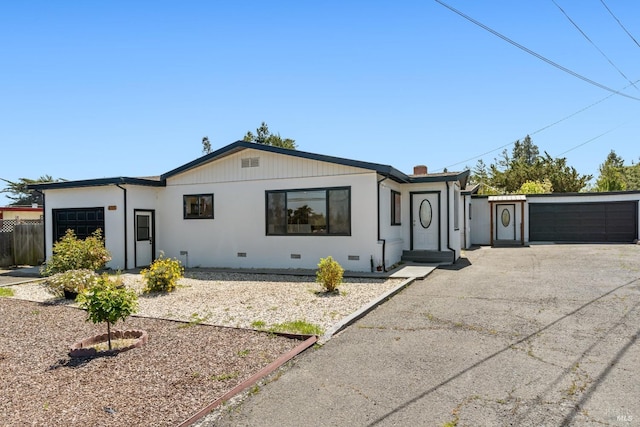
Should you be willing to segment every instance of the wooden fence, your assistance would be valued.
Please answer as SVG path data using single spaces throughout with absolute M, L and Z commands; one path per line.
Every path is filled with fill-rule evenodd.
M 14 224 L 12 231 L 0 231 L 0 267 L 5 267 L 13 265 L 40 265 L 44 260 L 44 224 L 24 223 L 26 224 Z

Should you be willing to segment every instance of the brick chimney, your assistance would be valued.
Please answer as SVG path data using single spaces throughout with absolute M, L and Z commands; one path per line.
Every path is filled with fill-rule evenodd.
M 428 171 L 427 166 L 423 165 L 416 165 L 415 167 L 414 165 L 414 170 L 413 174 L 416 175 L 427 175 Z

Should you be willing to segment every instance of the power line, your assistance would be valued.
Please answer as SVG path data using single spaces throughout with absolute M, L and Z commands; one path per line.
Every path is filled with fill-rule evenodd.
M 579 74 L 565 67 L 560 65 L 553 61 L 518 43 L 487 26 L 456 9 L 439 0 L 434 0 L 438 3 L 464 18 L 516 47 L 545 62 L 567 73 L 588 83 L 605 90 L 640 102 L 640 98 L 634 97 L 615 90 Z
M 586 141 L 567 150 L 555 156 L 557 158 L 564 155 L 565 154 L 585 145 L 603 136 L 608 134 L 624 125 L 622 124 L 621 124 L 601 134 Z
M 588 42 L 594 46 L 621 75 L 622 77 L 634 86 L 634 88 L 639 89 L 631 81 L 613 62 L 586 34 L 578 25 L 565 11 L 555 0 L 551 0 L 556 6 L 573 25 L 584 37 Z
M 597 105 L 614 96 L 616 94 L 611 94 L 565 117 L 560 119 L 537 130 L 527 134 L 531 136 L 535 135 L 558 124 L 575 116 Z M 481 154 L 467 159 L 447 166 L 436 170 L 440 170 L 445 168 L 449 168 L 455 166 L 466 163 L 473 160 L 480 158 L 497 151 L 505 148 L 516 143 L 514 141 L 504 145 Z M 628 85 L 621 90 L 627 89 L 631 85 Z M 640 80 L 636 80 L 633 84 L 640 82 Z
M 624 26 L 621 22 L 613 13 L 603 0 L 600 0 L 603 5 L 615 20 L 616 20 L 619 25 L 626 33 L 635 43 L 639 47 L 640 47 L 640 43 L 639 43 Z

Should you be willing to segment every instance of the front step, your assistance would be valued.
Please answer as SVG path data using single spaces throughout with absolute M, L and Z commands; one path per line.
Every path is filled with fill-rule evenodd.
M 523 243 L 519 240 L 494 240 L 493 242 L 493 246 L 496 247 L 508 247 L 523 246 Z
M 414 251 L 404 250 L 401 259 L 405 262 L 427 263 L 445 265 L 452 265 L 454 262 L 454 252 L 452 251 L 419 250 L 412 250 Z

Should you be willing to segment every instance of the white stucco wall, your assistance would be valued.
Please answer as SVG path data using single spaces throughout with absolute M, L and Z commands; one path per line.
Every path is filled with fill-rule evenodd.
M 379 249 L 374 256 L 375 265 L 383 260 L 382 251 L 384 245 L 384 267 L 388 268 L 401 260 L 403 250 L 409 249 L 409 245 L 408 241 L 405 237 L 405 231 L 409 226 L 409 195 L 405 190 L 404 186 L 390 179 L 385 179 L 381 176 L 378 177 L 380 188 L 380 236 Z M 391 217 L 392 191 L 400 192 L 401 197 L 401 219 L 399 225 L 391 225 Z
M 158 226 L 158 218 L 163 216 L 162 210 L 158 208 L 159 193 L 163 190 L 163 187 L 136 186 L 132 185 L 126 185 L 127 193 L 127 268 L 133 268 L 136 266 L 135 253 L 135 214 L 136 210 L 147 210 L 155 212 L 155 232 L 159 233 Z M 155 257 L 157 258 L 160 255 L 156 249 Z
M 490 245 L 490 209 L 488 199 L 487 197 L 472 197 L 470 203 L 470 211 L 471 245 Z
M 471 231 L 470 210 L 471 196 L 468 194 L 462 196 L 462 207 L 463 205 L 461 216 L 462 214 L 461 224 L 462 228 L 461 235 L 461 247 L 464 249 L 471 247 Z
M 106 266 L 118 271 L 134 267 L 134 246 L 135 242 L 134 215 L 135 209 L 153 210 L 157 208 L 158 187 L 123 185 L 127 192 L 127 255 L 128 261 L 125 265 L 125 254 L 124 247 L 125 241 L 124 212 L 125 206 L 123 189 L 113 185 L 106 186 L 45 190 L 46 203 L 45 216 L 45 232 L 46 258 L 50 257 L 52 253 L 53 228 L 52 213 L 53 209 L 88 208 L 103 207 L 105 217 L 105 226 L 103 232 L 106 247 L 110 252 L 113 258 Z M 116 209 L 109 209 L 110 205 Z
M 181 251 L 188 252 L 188 267 L 273 268 L 316 268 L 320 258 L 332 255 L 346 270 L 365 271 L 370 270 L 370 258 L 378 246 L 376 232 L 376 173 L 359 173 L 350 175 L 298 178 L 287 178 L 275 180 L 261 179 L 231 182 L 174 185 L 170 181 L 159 197 L 159 210 L 163 212 L 157 219 L 156 249 L 164 251 L 167 256 L 177 258 L 186 264 L 187 256 L 180 255 Z M 349 186 L 351 190 L 351 236 L 318 235 L 314 236 L 266 236 L 266 190 L 277 190 L 325 188 Z M 183 219 L 183 194 L 214 193 L 214 219 Z M 291 254 L 300 255 L 300 259 L 292 259 Z M 349 256 L 357 256 L 360 260 L 349 260 Z M 237 253 L 245 253 L 247 257 L 239 257 Z
M 459 184 L 456 182 L 450 182 L 448 186 L 448 201 L 445 193 L 443 200 L 444 210 L 443 217 L 444 221 L 442 226 L 446 227 L 442 237 L 443 239 L 443 250 L 452 249 L 455 253 L 454 260 L 460 257 L 462 248 L 461 239 L 464 225 L 463 220 L 463 203 Z M 453 218 L 456 213 L 458 221 L 457 226 Z M 450 218 L 447 224 L 447 213 Z M 448 212 L 446 205 L 448 202 Z M 458 207 L 456 212 L 456 202 Z M 444 184 L 446 189 L 446 184 Z
M 53 227 L 52 214 L 52 209 L 88 208 L 103 207 L 105 224 L 103 232 L 106 247 L 112 255 L 112 259 L 106 266 L 115 269 L 124 269 L 124 200 L 123 191 L 115 186 L 103 186 L 99 187 L 91 187 L 67 189 L 45 190 L 45 235 L 46 259 L 50 258 L 52 254 Z M 108 206 L 115 206 L 115 210 L 109 210 Z

